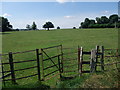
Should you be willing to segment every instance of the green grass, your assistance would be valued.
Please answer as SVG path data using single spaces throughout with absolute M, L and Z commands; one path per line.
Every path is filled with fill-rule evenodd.
M 11 32 L 6 32 L 6 33 L 2 35 L 2 45 L 3 53 L 7 53 L 11 51 L 14 52 L 20 51 L 31 50 L 33 49 L 47 47 L 56 45 L 63 44 L 64 47 L 77 47 L 77 45 L 83 46 L 86 50 L 87 49 L 95 48 L 96 45 L 103 45 L 107 48 L 114 48 L 118 47 L 118 30 L 116 29 L 83 29 L 78 29 L 74 30 L 60 30 L 42 31 L 29 31 Z
M 39 49 L 51 46 L 54 46 L 62 44 L 64 48 L 65 47 L 69 47 L 67 48 L 73 47 L 71 48 L 76 48 L 76 53 L 77 51 L 77 47 L 78 45 L 83 47 L 84 49 L 85 50 L 90 51 L 90 50 L 95 48 L 96 45 L 102 45 L 106 47 L 104 48 L 118 48 L 118 30 L 116 29 L 77 29 L 71 30 L 66 29 L 62 30 L 58 30 L 44 31 L 45 30 L 37 31 L 28 31 L 10 32 L 4 32 L 4 34 L 2 36 L 2 53 L 15 52 L 17 52 L 29 50 L 33 50 L 37 48 Z M 23 60 L 27 60 L 36 59 L 35 52 L 30 52 L 30 53 L 14 55 L 14 59 L 17 61 Z M 23 85 L 19 87 L 22 87 L 24 85 L 28 86 L 32 84 L 30 83 L 36 83 L 37 79 L 37 75 L 36 77 L 26 79 L 18 80 L 19 85 Z M 38 69 L 30 69 L 32 70 L 23 71 L 16 73 L 17 75 L 17 77 L 25 76 L 27 74 L 35 74 L 37 70 Z M 15 64 L 15 68 L 18 69 L 25 67 L 31 66 L 35 66 L 36 64 L 36 62 L 31 63 L 30 61 L 30 63 L 20 64 Z M 56 79 L 58 78 L 54 78 L 46 82 L 42 82 L 44 83 L 42 84 L 49 85 L 52 87 L 56 87 Z M 4 57 L 2 62 L 7 62 L 8 57 Z M 44 64 L 46 65 L 44 66 L 49 66 L 53 63 L 50 62 L 48 62 Z M 78 83 L 79 81 L 80 80 L 83 82 L 85 80 L 78 79 L 74 79 L 76 80 L 74 82 Z M 9 67 L 10 66 L 5 66 L 5 69 L 6 71 Z M 46 71 L 46 73 L 51 71 L 55 69 L 56 68 L 54 68 L 49 71 Z M 61 85 L 61 87 L 64 83 L 64 81 L 62 85 L 60 84 L 57 86 Z M 46 51 L 51 53 L 50 51 Z M 9 81 L 8 84 L 6 85 L 9 85 Z M 70 57 L 75 57 L 73 56 L 72 56 Z M 75 86 L 76 85 L 72 86 L 75 87 Z M 0 36 L 1 38 L 1 34 Z M 72 49 L 71 51 L 73 51 Z M 73 83 L 72 81 L 71 83 Z M 68 85 L 69 87 L 69 84 Z

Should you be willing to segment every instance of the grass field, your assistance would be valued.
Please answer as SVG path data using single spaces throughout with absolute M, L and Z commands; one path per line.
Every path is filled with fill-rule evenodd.
M 42 48 L 59 45 L 62 44 L 64 48 L 65 47 L 69 47 L 68 48 L 72 47 L 77 48 L 78 45 L 83 47 L 86 50 L 90 50 L 94 48 L 95 48 L 96 45 L 102 45 L 106 47 L 104 48 L 118 48 L 118 29 L 73 29 L 75 30 L 71 29 L 69 30 L 67 29 L 63 29 L 59 30 L 53 30 L 47 31 L 43 30 L 39 31 L 24 31 L 8 32 L 4 32 L 2 35 L 2 53 L 15 52 L 17 52 L 29 50 L 33 50 L 37 48 L 39 49 Z M 34 53 L 34 52 L 29 53 L 31 54 L 27 54 L 23 56 L 22 55 L 18 55 L 14 56 L 16 60 L 25 59 L 30 59 L 35 58 Z M 37 79 L 35 78 L 37 77 L 34 77 L 31 79 L 18 80 L 18 83 L 19 81 L 21 85 L 27 84 L 29 81 L 28 88 L 31 83 L 35 83 Z M 25 73 L 36 73 L 36 69 L 32 69 L 25 72 L 24 71 L 22 72 L 17 73 L 18 76 L 23 76 L 27 74 Z M 15 65 L 15 68 L 18 69 L 21 67 L 27 67 L 29 64 L 29 66 L 36 65 L 36 63 L 28 63 L 27 65 L 23 64 Z M 53 87 L 56 87 L 56 82 L 54 78 L 46 83 L 44 83 Z M 78 82 L 80 81 L 77 79 L 71 83 Z M 46 65 L 50 64 L 49 61 Z M 87 76 L 83 78 L 88 78 L 88 76 Z M 6 70 L 8 67 L 9 66 L 6 66 Z M 8 86 L 10 86 L 9 84 L 8 82 Z M 58 85 L 59 88 L 59 85 L 63 85 L 61 84 Z M 85 80 L 80 80 L 83 81 Z M 7 56 L 6 58 L 8 58 Z M 66 83 L 62 83 L 64 84 Z M 34 86 L 36 86 L 35 84 Z
M 2 45 L 3 53 L 7 53 L 11 51 L 14 52 L 20 51 L 31 50 L 33 49 L 47 47 L 56 45 L 63 44 L 64 47 L 73 47 L 82 46 L 87 49 L 89 49 L 93 48 L 97 45 L 102 45 L 106 47 L 107 48 L 117 48 L 118 46 L 118 30 L 116 29 L 83 29 L 67 30 L 68 29 L 64 30 L 60 30 L 42 31 L 29 31 L 11 32 L 5 32 L 2 36 Z

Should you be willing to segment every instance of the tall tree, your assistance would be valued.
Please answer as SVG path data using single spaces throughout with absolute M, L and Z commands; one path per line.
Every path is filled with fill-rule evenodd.
M 35 22 L 33 22 L 31 29 L 36 30 L 37 28 L 37 24 L 36 26 Z
M 104 24 L 105 24 L 109 23 L 109 19 L 105 16 L 102 16 L 101 19 L 101 23 Z
M 44 27 L 46 30 L 46 27 L 48 31 L 49 29 L 50 28 L 54 28 L 54 24 L 53 26 L 52 22 L 47 22 L 43 25 L 43 29 Z
M 8 19 L 3 17 L 0 17 L 0 31 L 3 32 L 8 31 L 12 31 L 13 26 L 9 23 L 11 22 L 8 22 Z

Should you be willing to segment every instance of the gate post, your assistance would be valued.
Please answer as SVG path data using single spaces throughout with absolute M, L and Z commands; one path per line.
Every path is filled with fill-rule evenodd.
M 95 50 L 91 50 L 91 56 L 90 67 L 90 71 L 92 74 L 95 70 L 96 60 L 96 51 Z
M 96 46 L 96 56 L 95 67 L 95 71 L 97 71 L 97 68 L 98 58 L 99 46 Z
M 78 73 L 80 73 L 80 49 L 78 45 Z
M 104 71 L 104 46 L 101 46 L 101 53 L 102 51 L 101 58 L 101 70 Z
M 9 61 L 11 74 L 12 82 L 13 84 L 17 84 L 15 78 L 14 65 L 13 60 L 13 56 L 12 52 L 9 52 Z
M 83 48 L 81 46 L 80 51 L 80 75 L 82 75 L 82 68 L 83 56 Z
M 36 49 L 37 62 L 38 74 L 38 78 L 39 82 L 41 78 L 40 71 L 40 66 L 39 53 L 39 49 Z

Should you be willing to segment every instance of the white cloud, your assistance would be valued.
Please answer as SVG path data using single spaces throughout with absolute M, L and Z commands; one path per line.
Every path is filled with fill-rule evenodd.
M 67 15 L 69 16 L 64 16 L 64 18 L 69 18 L 67 19 L 74 18 L 74 16 L 71 16 Z
M 60 3 L 64 3 L 68 1 L 69 0 L 55 0 Z
M 10 17 L 11 15 L 7 13 L 5 13 L 1 16 L 6 17 Z
M 102 14 L 109 14 L 110 12 L 106 10 L 107 11 L 103 11 Z

